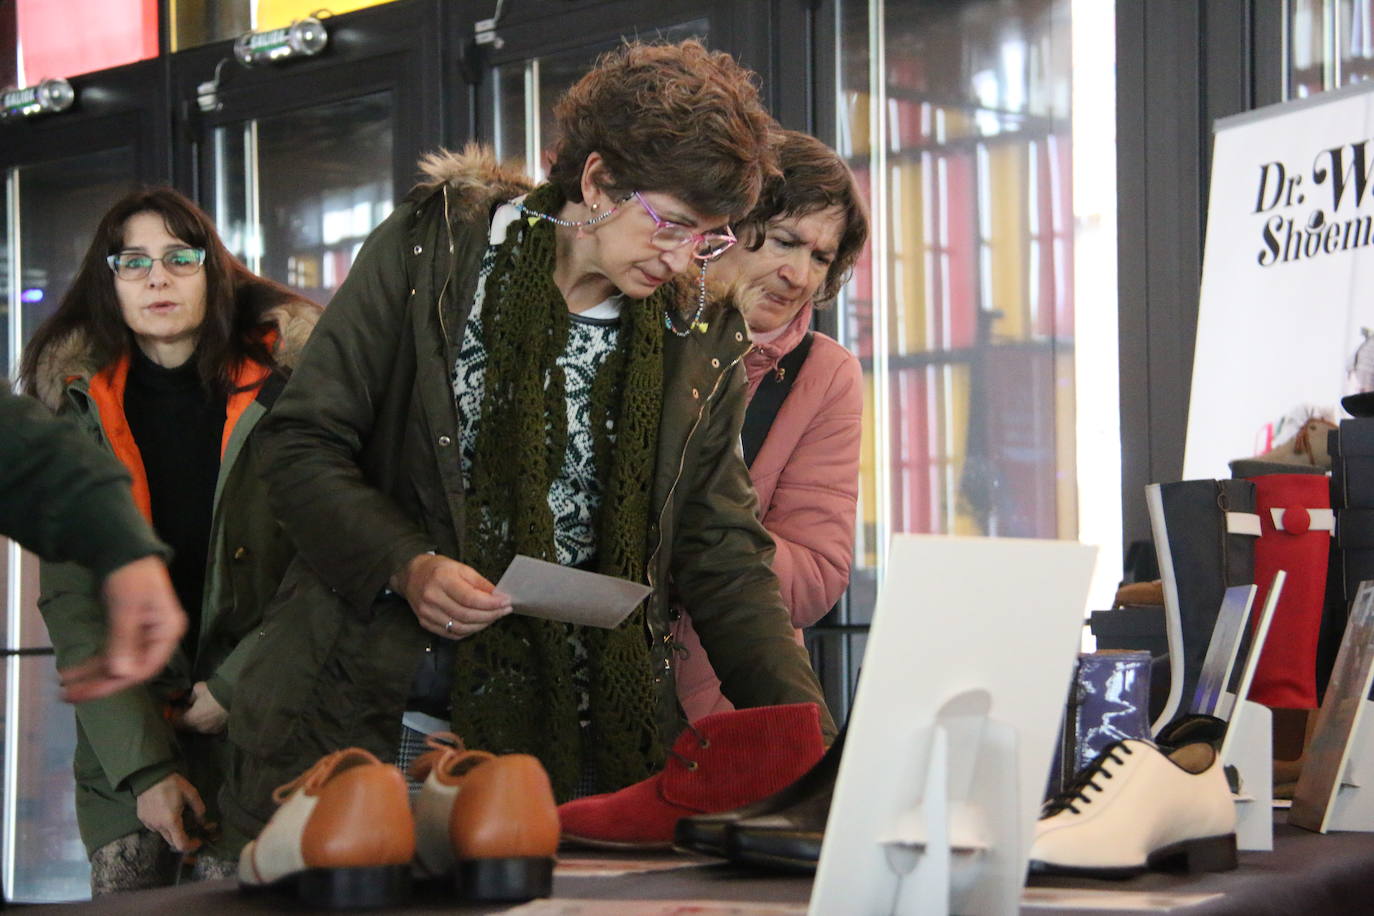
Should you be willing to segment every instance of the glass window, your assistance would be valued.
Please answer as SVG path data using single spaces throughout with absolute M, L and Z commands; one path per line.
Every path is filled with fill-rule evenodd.
M 619 45 L 617 40 L 562 52 L 544 57 L 506 63 L 496 67 L 491 82 L 493 124 L 491 140 L 500 159 L 524 161 L 527 174 L 541 181 L 545 174 L 544 153 L 551 149 L 555 139 L 552 108 L 561 95 L 586 73 L 600 54 Z M 637 36 L 647 40 L 675 42 L 695 37 L 706 43 L 710 24 L 707 19 L 698 19 Z
M 98 223 L 109 206 L 132 187 L 135 168 L 133 147 L 123 147 L 18 168 L 15 192 L 19 230 L 19 304 L 21 340 L 27 340 L 40 323 L 54 311 L 76 273 Z
M 1115 313 L 1114 26 L 1111 5 L 1073 0 L 967 0 L 955 3 L 889 2 L 875 24 L 870 3 L 839 3 L 839 151 L 847 157 L 869 199 L 874 224 L 869 251 L 859 263 L 839 305 L 841 340 L 860 357 L 867 383 L 857 547 L 846 623 L 869 621 L 890 537 L 898 532 L 1078 539 L 1106 545 L 1102 576 L 1111 586 L 1119 575 L 1120 495 Z M 1091 303 L 1091 315 L 1080 318 L 1081 303 Z
M 53 657 L 40 655 L 32 657 L 11 656 L 4 664 L 3 712 L 5 725 L 6 776 L 16 793 L 4 799 L 4 821 L 13 825 L 12 842 L 5 849 L 6 892 L 10 901 L 45 902 L 79 899 L 89 896 L 89 869 L 75 820 L 71 763 L 75 745 L 75 724 L 69 708 L 57 698 Z M 50 315 L 70 285 L 100 218 L 114 201 L 132 187 L 135 170 L 133 148 L 123 147 L 16 168 L 5 176 L 6 217 L 0 228 L 0 270 L 4 291 L 0 304 L 6 306 L 7 372 L 15 372 L 19 345 Z M 51 645 L 36 604 L 38 593 L 37 559 L 0 538 L 0 585 L 5 586 L 4 648 L 37 650 Z
M 156 57 L 159 51 L 158 18 L 158 0 L 15 0 L 17 35 L 17 85 L 33 85 L 47 78 L 64 78 Z
M 1327 90 L 1374 78 L 1374 0 L 1289 0 L 1287 25 L 1287 98 L 1302 98 Z
M 1340 7 L 1340 37 L 1341 85 L 1364 81 L 1374 77 L 1374 3 L 1369 0 L 1342 0 Z
M 214 132 L 215 178 L 211 207 L 226 245 L 254 271 L 294 287 L 304 296 L 324 305 L 342 283 L 364 238 L 393 208 L 392 92 L 384 92 L 221 128 Z M 300 163 L 310 163 L 303 173 Z
M 368 7 L 381 5 L 392 0 L 331 0 L 327 4 L 317 0 L 172 0 L 172 49 L 179 50 L 237 37 L 248 31 L 260 31 L 288 26 L 292 21 L 309 16 L 337 15 Z

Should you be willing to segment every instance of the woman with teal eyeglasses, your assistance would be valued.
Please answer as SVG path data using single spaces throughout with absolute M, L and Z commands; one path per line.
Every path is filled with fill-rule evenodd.
M 217 815 L 227 711 L 232 704 L 244 637 L 255 630 L 293 552 L 268 509 L 252 432 L 269 409 L 320 311 L 284 287 L 252 274 L 226 250 L 207 215 L 174 189 L 158 188 L 131 192 L 103 217 L 69 291 L 27 345 L 20 373 L 24 390 L 107 446 L 131 473 L 134 501 L 175 553 L 169 568 L 175 591 L 188 616 L 188 630 L 166 671 L 149 683 L 77 706 L 76 816 L 92 865 L 94 895 L 173 883 L 183 854 L 203 846 Z M 106 627 L 96 581 L 77 565 L 44 563 L 39 604 L 62 668 L 98 653 Z M 234 864 L 217 856 L 213 842 L 202 850 L 195 875 L 222 877 Z

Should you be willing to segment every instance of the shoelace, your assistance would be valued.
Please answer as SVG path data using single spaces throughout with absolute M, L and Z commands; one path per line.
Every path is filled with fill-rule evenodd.
M 1118 751 L 1129 756 L 1135 752 L 1124 742 L 1114 742 L 1105 748 L 1057 795 L 1044 803 L 1039 819 L 1046 819 L 1067 809 L 1074 814 L 1080 813 L 1075 803 L 1090 804 L 1092 800 L 1087 793 L 1089 788 L 1101 793 L 1104 789 L 1095 782 L 1100 775 L 1104 779 L 1112 779 L 1115 775 L 1105 767 L 1110 762 L 1121 764 L 1124 760 L 1116 756 Z
M 682 762 L 688 771 L 695 771 L 698 767 L 698 762 L 690 758 L 671 747 L 667 749 L 667 754 Z M 700 749 L 705 749 L 710 747 L 710 741 L 688 721 L 687 728 L 697 740 Z
M 327 781 L 343 760 L 347 757 L 356 755 L 370 757 L 366 752 L 353 747 L 333 752 L 320 759 L 310 768 L 287 783 L 276 788 L 272 795 L 274 802 L 280 805 L 298 788 L 310 795 Z
M 424 742 L 430 750 L 419 755 L 411 764 L 407 771 L 408 778 L 414 781 L 423 781 L 445 755 L 451 752 L 462 752 L 467 749 L 461 738 L 454 733 L 446 731 L 439 731 L 426 736 Z

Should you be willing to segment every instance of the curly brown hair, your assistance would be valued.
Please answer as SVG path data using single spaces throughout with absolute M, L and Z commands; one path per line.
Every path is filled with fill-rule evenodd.
M 818 304 L 833 299 L 840 291 L 868 239 L 868 211 L 852 172 L 835 151 L 814 137 L 796 131 L 779 129 L 775 133 L 774 148 L 780 173 L 766 182 L 757 204 L 735 227 L 741 241 L 750 250 L 758 250 L 763 243 L 767 224 L 776 218 L 797 217 L 834 207 L 841 211 L 843 223 L 835 258 L 828 270 L 825 284 L 816 297 Z
M 599 152 L 615 185 L 604 189 L 616 197 L 635 191 L 656 191 L 674 195 L 701 214 L 735 219 L 753 207 L 765 179 L 776 172 L 769 146 L 774 123 L 761 104 L 754 75 L 724 52 L 711 52 L 695 39 L 675 44 L 628 43 L 601 56 L 593 69 L 566 92 L 553 110 L 560 135 L 548 175 L 570 201 L 582 202 L 581 179 L 585 161 L 592 152 Z

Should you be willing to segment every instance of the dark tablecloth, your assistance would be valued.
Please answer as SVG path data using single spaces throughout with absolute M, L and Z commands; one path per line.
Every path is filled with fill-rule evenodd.
M 1289 916 L 1293 914 L 1374 914 L 1374 834 L 1349 833 L 1318 835 L 1279 823 L 1275 830 L 1275 850 L 1271 853 L 1243 853 L 1238 871 L 1196 876 L 1152 873 L 1124 881 L 1096 881 L 1081 879 L 1035 879 L 1032 886 L 1189 894 L 1222 893 L 1224 897 L 1176 911 L 1187 916 Z M 721 863 L 666 871 L 616 877 L 556 876 L 554 897 L 629 900 L 711 900 L 805 905 L 812 884 L 808 877 L 763 875 Z M 304 909 L 271 897 L 241 895 L 232 881 L 216 881 L 121 895 L 87 903 L 43 906 L 44 913 L 92 913 L 158 916 L 165 914 L 242 914 Z M 394 912 L 497 913 L 507 907 L 459 907 L 450 902 L 420 902 Z M 1116 909 L 1090 910 L 1074 909 L 1075 916 L 1124 913 Z M 1024 907 L 1023 916 L 1040 916 L 1056 910 Z

